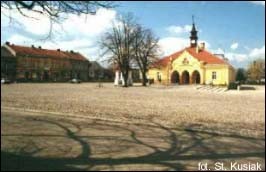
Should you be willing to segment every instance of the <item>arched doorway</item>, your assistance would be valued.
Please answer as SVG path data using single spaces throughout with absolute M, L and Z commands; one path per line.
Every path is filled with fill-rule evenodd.
M 179 83 L 179 73 L 176 71 L 174 71 L 171 76 L 171 83 Z
M 192 83 L 195 84 L 200 84 L 200 74 L 196 69 L 192 74 Z
M 182 74 L 182 84 L 189 84 L 189 72 L 188 71 L 184 71 Z

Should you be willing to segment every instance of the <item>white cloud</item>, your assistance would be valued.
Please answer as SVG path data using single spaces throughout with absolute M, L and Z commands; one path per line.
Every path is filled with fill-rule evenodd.
M 167 37 L 160 39 L 158 43 L 160 47 L 162 52 L 163 52 L 163 56 L 171 54 L 184 48 L 188 46 L 189 46 L 189 40 L 186 38 L 170 37 Z
M 177 26 L 172 25 L 172 26 L 167 27 L 166 30 L 171 33 L 178 34 L 187 33 L 191 31 L 192 26 L 191 25 Z
M 250 51 L 249 56 L 253 58 L 265 58 L 265 45 L 260 48 L 255 48 Z
M 265 7 L 265 1 L 249 1 L 249 2 L 257 5 L 261 5 Z
M 238 48 L 238 43 L 236 42 L 237 43 L 233 43 L 230 47 L 233 51 L 234 50 Z
M 38 34 L 40 35 L 49 33 L 50 25 L 50 21 L 48 17 L 49 16 L 42 15 L 36 12 L 30 11 L 23 9 L 20 10 L 27 16 L 31 16 L 30 17 L 26 17 L 22 16 L 18 10 L 12 9 L 14 10 L 10 10 L 3 8 L 1 8 L 1 13 L 5 14 L 8 16 L 3 16 L 3 19 L 5 23 L 6 26 L 10 21 L 8 17 L 10 16 L 12 21 L 21 27 L 25 29 L 25 30 L 34 34 Z M 1 16 L 1 22 L 2 20 L 2 14 Z
M 29 38 L 22 35 L 16 34 L 13 35 L 7 40 L 11 43 L 22 44 L 27 45 L 25 44 L 29 44 L 33 42 L 33 40 Z
M 65 31 L 69 35 L 75 35 L 79 34 L 89 36 L 97 35 L 104 31 L 112 26 L 112 22 L 116 15 L 116 11 L 108 9 L 101 8 L 97 10 L 96 15 L 85 14 L 77 15 L 73 14 L 69 14 L 65 20 L 59 22 L 62 24 L 60 25 L 56 23 L 52 25 L 53 29 L 57 31 Z M 2 11 L 6 14 L 10 12 L 12 17 L 27 31 L 34 34 L 41 35 L 48 34 L 51 26 L 50 20 L 48 16 L 42 15 L 36 12 L 23 10 L 23 13 L 28 16 L 33 16 L 34 18 L 23 17 L 17 10 L 6 11 L 8 10 L 1 8 L 1 13 Z M 6 23 L 9 21 L 5 19 Z M 2 21 L 2 14 L 1 19 Z
M 88 58 L 93 60 L 98 58 L 99 54 L 97 49 L 99 49 L 98 42 L 100 39 L 101 34 L 105 32 L 112 27 L 112 23 L 117 23 L 116 18 L 117 14 L 115 10 L 109 9 L 105 9 L 101 8 L 97 10 L 96 15 L 86 15 L 84 14 L 80 15 L 68 14 L 67 18 L 59 23 L 62 24 L 53 24 L 53 33 L 52 41 L 41 41 L 32 37 L 31 37 L 17 33 L 11 35 L 7 40 L 12 43 L 17 44 L 29 46 L 33 44 L 37 46 L 40 45 L 44 48 L 53 49 L 59 48 L 63 50 L 71 50 L 78 51 L 82 53 Z M 33 16 L 39 20 L 31 19 L 22 16 L 18 13 L 12 11 L 12 17 L 17 20 L 20 24 L 20 28 L 39 37 L 43 38 L 48 35 L 50 28 L 50 20 L 45 16 L 40 15 L 33 12 L 27 13 L 26 14 Z M 8 23 L 8 16 L 1 17 L 1 21 L 5 21 L 6 26 Z M 2 13 L 2 7 L 1 10 Z
M 216 54 L 225 54 L 225 57 L 229 59 L 232 62 L 240 63 L 241 62 L 246 62 L 246 63 L 252 60 L 259 58 L 265 58 L 265 45 L 260 48 L 257 48 L 251 49 L 249 47 L 249 51 L 246 53 L 239 53 L 229 52 L 225 52 L 220 48 L 219 48 L 216 50 L 211 51 Z
M 116 11 L 112 10 L 103 9 L 99 9 L 96 14 L 97 15 L 87 15 L 83 14 L 78 16 L 76 15 L 70 15 L 63 23 L 63 27 L 69 35 L 81 35 L 86 36 L 93 37 L 100 34 L 104 32 L 108 29 L 112 27 L 112 23 L 114 20 L 116 16 Z
M 212 52 L 214 54 L 225 54 L 224 50 L 220 48 L 219 48 L 215 50 L 210 50 L 210 52 Z
M 242 62 L 246 61 L 247 59 L 248 61 L 248 55 L 246 54 L 236 53 L 228 52 L 230 53 L 225 53 L 225 57 L 229 59 L 229 61 Z

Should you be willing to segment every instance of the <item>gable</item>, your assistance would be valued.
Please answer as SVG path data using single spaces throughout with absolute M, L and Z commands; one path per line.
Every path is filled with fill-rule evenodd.
M 13 50 L 9 47 L 4 44 L 5 45 L 1 46 L 1 57 L 12 57 L 16 56 L 16 54 L 14 50 Z
M 185 65 L 191 66 L 200 65 L 200 63 L 198 59 L 193 56 L 188 52 L 186 51 L 184 51 L 176 58 L 175 59 L 172 64 L 174 65 L 172 66 L 187 66 Z

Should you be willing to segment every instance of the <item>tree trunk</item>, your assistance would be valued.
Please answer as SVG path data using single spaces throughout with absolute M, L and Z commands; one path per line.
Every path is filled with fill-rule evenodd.
M 124 73 L 123 71 L 122 73 L 124 81 L 124 83 L 123 87 L 128 87 L 128 81 L 127 83 L 128 77 L 128 72 Z
M 142 86 L 146 86 L 147 80 L 146 74 L 147 70 L 146 66 L 147 68 L 147 66 L 143 64 L 143 70 L 141 70 L 142 74 Z
M 146 72 L 143 72 L 142 70 L 142 86 L 146 86 L 146 82 L 147 80 L 146 76 Z

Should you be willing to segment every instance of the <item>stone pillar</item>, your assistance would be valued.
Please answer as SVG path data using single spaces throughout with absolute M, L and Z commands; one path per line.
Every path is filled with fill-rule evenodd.
M 115 76 L 114 85 L 117 86 L 119 85 L 119 71 L 117 69 L 115 72 Z
M 126 85 L 125 84 L 124 78 L 122 74 L 122 71 L 121 74 L 120 79 L 122 82 L 122 86 Z

